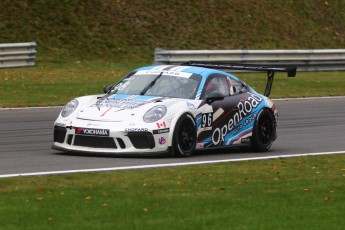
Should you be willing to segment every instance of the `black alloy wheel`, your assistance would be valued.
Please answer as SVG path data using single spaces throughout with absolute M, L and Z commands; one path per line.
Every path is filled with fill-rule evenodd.
M 191 155 L 192 155 L 195 150 L 196 144 L 196 127 L 195 122 L 193 118 L 190 114 L 183 114 L 179 119 L 176 124 L 174 133 L 173 138 L 173 145 L 172 147 L 173 155 L 183 157 L 187 157 Z
M 259 114 L 254 125 L 252 141 L 252 146 L 254 150 L 261 152 L 267 151 L 271 146 L 274 140 L 275 140 L 276 132 L 275 122 L 273 114 L 267 109 L 263 109 Z

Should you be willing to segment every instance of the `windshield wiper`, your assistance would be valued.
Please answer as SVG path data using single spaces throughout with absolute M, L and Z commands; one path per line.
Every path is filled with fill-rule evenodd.
M 155 79 L 148 84 L 141 92 L 140 95 L 144 95 L 156 82 L 162 75 L 164 73 L 162 72 L 156 77 L 155 78 Z

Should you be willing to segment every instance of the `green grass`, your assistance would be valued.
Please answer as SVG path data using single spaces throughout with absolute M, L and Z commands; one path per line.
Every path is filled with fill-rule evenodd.
M 140 66 L 140 61 L 133 65 L 118 63 L 114 64 L 106 61 L 80 61 L 76 60 L 66 64 L 50 64 L 38 65 L 37 67 L 27 68 L 0 69 L 0 107 L 44 106 L 51 105 L 63 105 L 71 99 L 78 96 L 103 93 L 102 89 L 106 85 L 113 84 L 131 70 L 136 67 Z
M 98 173 L 86 173 L 67 175 L 1 179 L 0 190 L 0 225 L 2 229 L 165 229 L 314 229 L 343 229 L 345 209 L 345 170 L 344 166 L 345 154 L 324 156 L 302 157 L 261 161 L 236 162 L 207 165 Z
M 106 85 L 113 84 L 126 74 L 138 67 L 150 64 L 149 62 L 139 61 L 134 61 L 130 63 L 117 63 L 99 60 L 93 61 L 82 61 L 74 60 L 69 63 L 51 64 L 43 63 L 31 68 L 0 69 L 0 107 L 46 106 L 51 105 L 63 105 L 73 98 L 85 95 L 98 94 L 102 94 L 102 88 Z M 271 95 L 272 98 L 293 97 L 328 96 L 345 96 L 345 72 L 315 72 L 311 73 L 303 72 L 298 72 L 296 78 L 289 78 L 284 74 L 280 73 L 276 75 Z M 241 73 L 236 75 L 252 86 L 259 92 L 263 93 L 266 83 L 266 73 Z
M 178 0 L 162 1 L 142 0 L 133 2 L 121 0 L 91 0 L 87 1 L 75 0 L 34 0 L 30 1 L 22 0 L 1 0 L 0 6 L 0 26 L 0 43 L 7 43 L 36 41 L 38 45 L 38 55 L 49 61 L 64 60 L 71 57 L 82 58 L 111 58 L 117 61 L 139 57 L 146 60 L 152 59 L 154 47 L 168 49 L 338 49 L 344 48 L 345 38 L 345 2 L 341 0 L 328 1 L 320 0 L 310 0 L 296 1 L 276 0 L 256 1 L 254 5 L 252 1 L 232 0 L 219 0 L 215 2 L 203 0 L 182 1 Z
M 288 78 L 286 74 L 280 73 L 276 73 L 270 97 L 274 98 L 297 97 L 308 97 L 331 96 L 345 96 L 345 72 L 297 72 L 296 77 L 292 78 Z M 266 79 L 265 74 L 248 74 L 242 73 L 236 75 L 247 83 L 255 88 L 258 92 L 263 93 L 266 85 Z

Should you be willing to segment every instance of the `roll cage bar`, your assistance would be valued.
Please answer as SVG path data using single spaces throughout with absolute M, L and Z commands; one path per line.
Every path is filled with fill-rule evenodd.
M 228 70 L 239 70 L 252 71 L 267 72 L 267 81 L 265 90 L 264 95 L 268 97 L 269 97 L 271 90 L 274 78 L 275 71 L 276 72 L 287 72 L 289 78 L 290 77 L 295 77 L 296 75 L 297 67 L 295 66 L 287 66 L 269 65 L 249 64 L 233 63 L 217 62 L 195 61 L 190 61 L 180 64 L 183 66 L 189 66 L 209 68 L 213 69 Z

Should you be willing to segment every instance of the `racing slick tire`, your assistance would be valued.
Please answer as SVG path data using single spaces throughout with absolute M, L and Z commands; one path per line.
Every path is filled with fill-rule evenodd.
M 174 156 L 183 157 L 187 157 L 191 155 L 192 155 L 195 150 L 197 137 L 196 128 L 196 124 L 193 118 L 190 114 L 183 114 L 177 121 L 173 135 L 172 148 L 172 155 Z
M 253 150 L 260 152 L 263 152 L 268 151 L 276 137 L 276 131 L 275 120 L 273 114 L 267 109 L 263 109 L 258 115 L 254 125 L 253 131 L 252 142 L 252 146 Z

